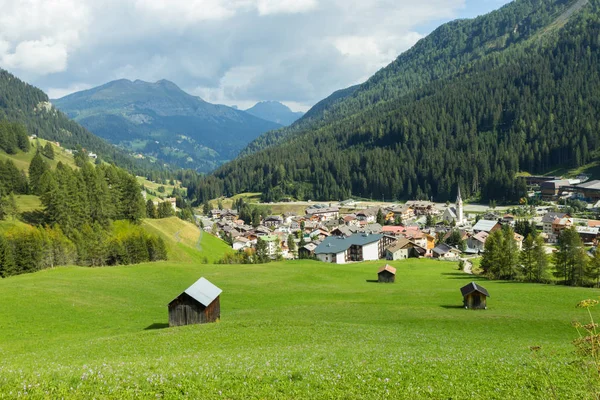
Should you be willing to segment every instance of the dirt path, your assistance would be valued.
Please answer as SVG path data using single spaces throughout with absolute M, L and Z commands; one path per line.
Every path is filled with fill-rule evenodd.
M 471 261 L 467 259 L 462 259 L 463 262 L 464 260 L 464 265 L 463 272 L 467 273 L 468 274 L 473 274 L 472 269 L 473 265 Z

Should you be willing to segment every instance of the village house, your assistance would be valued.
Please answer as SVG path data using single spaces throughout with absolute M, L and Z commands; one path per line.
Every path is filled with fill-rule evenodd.
M 305 210 L 305 215 L 311 219 L 322 221 L 326 220 L 339 219 L 339 207 L 312 207 Z
M 266 243 L 267 255 L 270 257 L 274 257 L 280 249 L 280 240 L 278 236 L 276 235 L 267 235 L 263 236 L 259 236 L 258 239 L 263 241 Z
M 543 233 L 550 235 L 554 235 L 554 221 L 559 220 L 566 218 L 570 218 L 569 214 L 564 213 L 554 212 L 547 212 L 542 218 L 543 229 Z
M 394 220 L 398 218 L 399 218 L 403 221 L 406 221 L 411 219 L 414 218 L 415 214 L 414 210 L 410 205 L 406 204 L 402 205 L 400 205 L 391 209 L 391 211 L 393 214 L 393 218 Z
M 444 243 L 441 243 L 432 250 L 432 254 L 433 258 L 441 259 L 454 260 L 458 259 L 461 255 L 461 251 Z
M 263 221 L 263 225 L 274 228 L 279 226 L 283 224 L 283 222 L 284 222 L 282 217 L 277 215 L 267 216 Z
M 362 222 L 371 223 L 372 223 L 376 222 L 376 218 L 380 208 L 370 208 L 356 212 L 355 214 L 357 219 Z
M 329 237 L 319 244 L 315 250 L 315 254 L 320 261 L 332 263 L 342 264 L 353 261 L 371 261 L 380 259 L 384 253 L 384 245 L 395 239 L 379 234 L 358 233 L 348 237 L 334 236 Z
M 600 228 L 596 227 L 580 226 L 576 226 L 576 229 L 579 235 L 584 243 L 594 243 L 597 239 L 600 229 Z
M 480 231 L 472 236 L 467 240 L 467 246 L 471 251 L 469 252 L 474 253 L 483 252 L 485 247 L 485 243 L 489 235 L 490 234 L 484 231 Z
M 472 229 L 475 234 L 481 232 L 491 233 L 502 228 L 501 224 L 497 221 L 491 220 L 485 220 L 483 219 L 478 221 Z
M 436 207 L 435 203 L 428 201 L 410 201 L 405 204 L 411 208 L 412 208 L 415 216 L 436 216 L 440 214 L 440 210 Z
M 252 242 L 247 238 L 245 237 L 239 236 L 241 237 L 236 237 L 233 241 L 232 248 L 237 251 L 242 249 L 251 247 Z
M 401 260 L 411 258 L 416 258 L 425 256 L 427 251 L 426 249 L 409 240 L 405 238 L 401 238 L 386 248 L 386 260 Z

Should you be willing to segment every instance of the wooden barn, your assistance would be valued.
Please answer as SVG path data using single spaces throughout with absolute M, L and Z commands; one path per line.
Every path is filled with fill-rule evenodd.
M 381 283 L 393 283 L 395 282 L 395 278 L 396 270 L 395 268 L 391 266 L 386 264 L 385 266 L 381 267 L 378 271 L 378 282 Z
M 474 282 L 471 282 L 460 289 L 463 296 L 463 303 L 465 308 L 472 309 L 487 309 L 486 303 L 487 297 L 490 297 L 488 292 L 486 289 Z
M 169 327 L 176 326 L 214 322 L 220 318 L 220 298 L 221 290 L 206 279 L 202 277 L 177 297 L 169 303 L 168 307 L 169 311 Z

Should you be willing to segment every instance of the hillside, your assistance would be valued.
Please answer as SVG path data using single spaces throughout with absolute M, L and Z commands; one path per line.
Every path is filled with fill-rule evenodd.
M 258 103 L 249 109 L 246 110 L 247 113 L 266 120 L 271 121 L 284 126 L 289 126 L 305 114 L 301 112 L 293 112 L 290 108 L 279 102 L 275 101 L 264 101 Z
M 165 241 L 167 245 L 168 255 L 168 260 L 176 262 L 193 262 L 197 263 L 208 262 L 214 263 L 222 258 L 224 254 L 232 251 L 230 247 L 220 239 L 202 231 L 195 225 L 191 223 L 175 217 L 160 219 L 145 219 L 142 223 L 142 227 L 150 233 L 157 234 L 161 236 Z
M 126 267 L 100 268 L 65 267 L 0 280 L 0 312 L 5 329 L 0 330 L 0 397 L 18 397 L 17 392 L 33 397 L 88 398 L 230 398 L 328 399 L 337 398 L 376 399 L 389 397 L 394 399 L 447 398 L 526 399 L 547 398 L 549 393 L 560 399 L 589 398 L 598 386 L 589 386 L 571 342 L 577 335 L 570 321 L 585 321 L 587 311 L 574 307 L 582 299 L 598 297 L 598 290 L 555 286 L 476 280 L 492 294 L 486 311 L 463 310 L 459 288 L 474 278 L 456 271 L 455 263 L 420 260 L 392 263 L 398 270 L 396 284 L 370 284 L 380 264 L 369 263 L 341 266 L 305 261 L 281 264 L 223 266 L 164 262 Z M 168 329 L 167 304 L 202 275 L 222 289 L 220 322 Z
M 542 174 L 557 165 L 576 167 L 588 163 L 600 143 L 598 136 L 600 115 L 596 93 L 600 91 L 599 1 L 517 0 L 496 11 L 473 20 L 459 20 L 443 25 L 362 85 L 342 92 L 283 131 L 271 133 L 250 145 L 250 154 L 224 166 L 199 184 L 196 197 L 202 199 L 244 192 L 263 192 L 265 200 L 276 200 L 283 196 L 323 200 L 359 197 L 380 199 L 433 198 L 439 201 L 452 200 L 459 185 L 467 197 L 516 201 L 524 194 L 524 186 L 513 178 L 521 170 Z
M 60 143 L 63 148 L 74 149 L 80 146 L 87 150 L 98 154 L 103 160 L 115 163 L 119 166 L 139 175 L 145 175 L 151 171 L 158 172 L 164 170 L 163 166 L 146 160 L 137 160 L 126 153 L 91 133 L 52 106 L 46 94 L 40 90 L 22 81 L 6 71 L 0 69 L 0 119 L 8 119 L 9 121 L 23 123 L 30 135 L 34 134 L 41 138 Z
M 95 134 L 127 150 L 179 166 L 205 172 L 209 171 L 226 161 L 233 159 L 248 143 L 265 132 L 282 126 L 226 106 L 208 103 L 198 97 L 189 95 L 172 82 L 164 80 L 153 83 L 138 80 L 132 81 L 122 79 L 94 88 L 69 95 L 52 101 L 54 105 Z

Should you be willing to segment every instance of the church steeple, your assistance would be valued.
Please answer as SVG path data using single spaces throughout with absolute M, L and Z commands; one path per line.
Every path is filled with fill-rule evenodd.
M 463 201 L 461 195 L 460 190 L 460 186 L 458 186 L 458 192 L 456 202 L 456 213 L 457 219 L 456 223 L 459 225 L 463 223 L 464 221 Z

